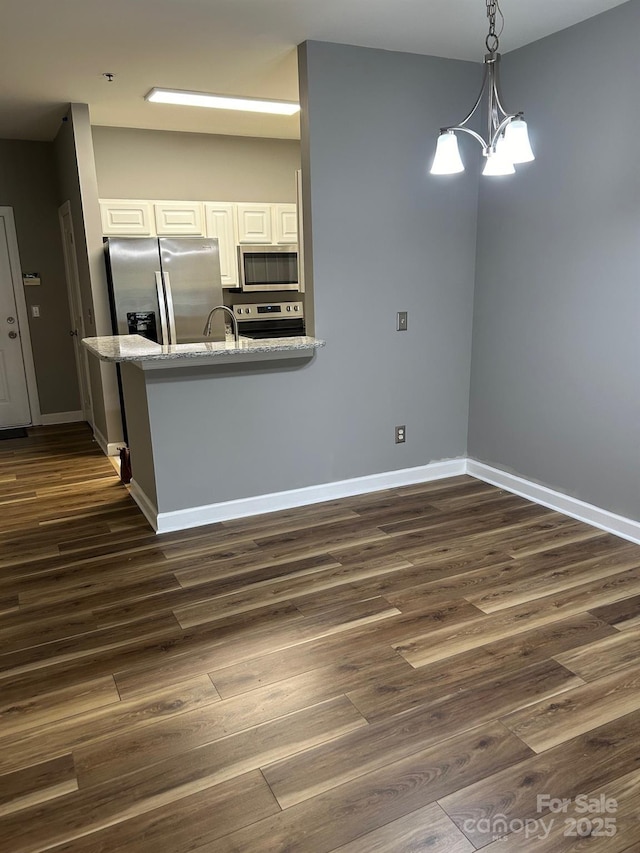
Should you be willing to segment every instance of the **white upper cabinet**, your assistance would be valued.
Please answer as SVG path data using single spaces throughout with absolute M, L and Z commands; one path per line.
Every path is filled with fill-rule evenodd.
M 244 244 L 286 245 L 298 243 L 298 206 L 293 203 L 253 203 L 100 199 L 100 206 L 103 232 L 105 236 L 206 236 L 217 237 L 219 242 L 223 287 L 238 287 L 237 246 Z
M 272 244 L 273 240 L 272 215 L 272 205 L 265 203 L 250 204 L 246 203 L 237 203 L 236 207 L 237 219 L 237 235 L 239 244 Z
M 238 276 L 236 226 L 234 212 L 234 205 L 230 203 L 208 203 L 204 204 L 206 236 L 218 238 L 222 286 L 230 288 L 238 287 Z
M 154 202 L 155 223 L 157 236 L 170 236 L 183 235 L 204 236 L 203 204 L 199 202 L 163 202 Z
M 101 200 L 100 206 L 103 236 L 150 236 L 154 234 L 152 211 L 152 206 L 150 201 L 122 200 Z
M 272 205 L 273 227 L 273 242 L 276 244 L 296 244 L 298 241 L 297 216 L 297 206 L 294 204 L 276 204 Z

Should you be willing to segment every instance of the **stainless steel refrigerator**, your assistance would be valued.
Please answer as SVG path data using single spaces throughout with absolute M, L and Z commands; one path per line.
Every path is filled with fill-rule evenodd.
M 114 334 L 126 335 L 136 333 L 162 344 L 197 342 L 205 340 L 225 340 L 224 311 L 214 315 L 211 335 L 205 339 L 203 332 L 208 313 L 214 306 L 223 304 L 218 242 L 217 238 L 193 237 L 148 238 L 128 237 L 110 237 L 105 240 L 106 259 Z

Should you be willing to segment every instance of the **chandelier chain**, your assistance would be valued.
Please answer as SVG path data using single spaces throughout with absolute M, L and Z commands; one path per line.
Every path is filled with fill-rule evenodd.
M 504 18 L 499 4 L 499 0 L 486 0 L 487 16 L 489 20 L 489 31 L 485 40 L 486 48 L 490 54 L 496 54 L 499 48 L 499 36 L 501 35 L 504 25 Z M 501 19 L 501 25 L 499 33 L 496 30 L 496 17 L 498 14 Z

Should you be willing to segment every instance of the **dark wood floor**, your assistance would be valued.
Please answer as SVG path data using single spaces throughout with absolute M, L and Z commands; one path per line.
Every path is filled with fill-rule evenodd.
M 0 441 L 0 850 L 10 853 L 115 853 L 230 853 L 338 853 L 469 853 L 481 847 L 488 852 L 640 851 L 640 548 L 466 476 L 155 537 L 84 425 L 30 430 L 29 438 Z M 589 795 L 585 814 L 578 795 Z

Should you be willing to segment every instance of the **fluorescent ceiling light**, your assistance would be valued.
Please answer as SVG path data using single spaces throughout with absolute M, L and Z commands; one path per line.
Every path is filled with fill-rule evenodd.
M 300 111 L 300 105 L 294 102 L 263 100 L 235 97 L 230 97 L 198 92 L 168 89 L 153 88 L 144 98 L 149 102 L 243 111 L 267 113 L 282 115 L 292 115 Z

